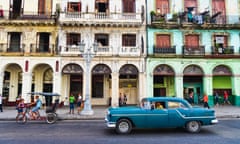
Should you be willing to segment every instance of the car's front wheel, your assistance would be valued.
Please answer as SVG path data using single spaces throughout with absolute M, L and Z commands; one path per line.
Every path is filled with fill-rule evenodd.
M 132 128 L 132 123 L 127 119 L 120 119 L 117 123 L 116 128 L 116 132 L 119 134 L 127 134 L 131 132 Z
M 192 133 L 196 133 L 200 131 L 201 127 L 201 126 L 200 122 L 196 121 L 191 121 L 187 123 L 186 126 L 187 131 Z

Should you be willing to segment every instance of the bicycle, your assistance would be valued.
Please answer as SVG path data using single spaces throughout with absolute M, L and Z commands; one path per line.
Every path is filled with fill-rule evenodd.
M 34 118 L 30 111 L 30 107 L 26 107 L 24 112 L 17 115 L 16 118 L 16 122 L 20 124 L 24 124 L 28 122 L 26 121 L 45 121 L 49 124 L 52 124 L 56 122 L 57 120 L 57 114 L 53 112 L 46 113 L 46 116 L 41 116 L 39 112 L 36 112 L 36 116 Z

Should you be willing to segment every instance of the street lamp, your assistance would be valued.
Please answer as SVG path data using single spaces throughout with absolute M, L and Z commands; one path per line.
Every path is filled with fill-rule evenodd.
M 84 41 L 82 41 L 78 43 L 79 45 L 79 49 L 82 54 L 83 57 L 86 63 L 85 62 L 86 70 L 86 79 L 85 96 L 84 108 L 81 112 L 82 115 L 92 115 L 94 113 L 91 106 L 90 93 L 90 78 L 91 74 L 90 70 L 90 66 L 92 58 L 94 57 L 96 52 L 97 52 L 98 46 L 97 42 L 95 41 L 92 46 L 92 47 L 89 47 L 86 49 L 86 43 L 85 45 Z M 93 51 L 92 53 L 91 49 L 93 47 Z

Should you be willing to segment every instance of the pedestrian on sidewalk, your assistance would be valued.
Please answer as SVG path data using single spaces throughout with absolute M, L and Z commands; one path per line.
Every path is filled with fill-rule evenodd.
M 228 99 L 229 95 L 228 95 L 227 91 L 224 91 L 224 104 L 227 104 L 225 103 L 230 104 L 229 100 Z
M 77 103 L 77 107 L 78 113 L 79 115 L 80 113 L 82 102 L 82 96 L 80 92 L 78 95 Z
M 70 108 L 69 114 L 72 114 L 70 113 L 74 114 L 74 106 L 75 98 L 73 94 L 71 92 L 71 95 L 69 97 L 69 101 L 70 105 L 69 103 L 69 110 Z
M 204 108 L 208 107 L 207 108 L 209 109 L 210 108 L 208 102 L 208 95 L 206 94 L 204 94 L 203 100 L 204 104 Z
M 214 92 L 215 106 L 218 107 L 219 105 L 219 95 L 217 91 Z
M 2 95 L 0 93 L 0 111 L 3 112 L 2 103 L 3 103 L 2 100 Z

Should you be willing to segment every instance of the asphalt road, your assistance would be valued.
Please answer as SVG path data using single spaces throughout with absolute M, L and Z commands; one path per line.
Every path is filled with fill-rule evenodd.
M 103 121 L 60 121 L 55 124 L 47 124 L 43 122 L 29 122 L 23 125 L 10 121 L 0 122 L 0 144 L 67 144 L 110 144 L 175 144 L 239 144 L 240 142 L 240 119 L 230 119 L 226 120 L 220 120 L 219 124 L 211 126 L 203 127 L 200 133 L 196 134 L 192 134 L 188 133 L 182 129 L 168 129 L 146 130 L 134 130 L 131 134 L 127 135 L 118 135 L 112 130 L 106 129 Z

